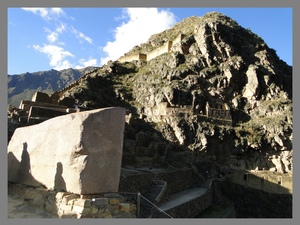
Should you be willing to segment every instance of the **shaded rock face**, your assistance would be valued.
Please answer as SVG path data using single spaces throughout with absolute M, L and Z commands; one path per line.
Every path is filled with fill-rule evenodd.
M 49 189 L 59 189 L 78 194 L 91 194 L 103 192 L 114 192 L 118 191 L 122 153 L 125 119 L 125 108 L 115 107 L 81 112 L 53 118 L 39 124 L 16 129 L 8 146 L 8 180 L 34 186 L 44 185 Z

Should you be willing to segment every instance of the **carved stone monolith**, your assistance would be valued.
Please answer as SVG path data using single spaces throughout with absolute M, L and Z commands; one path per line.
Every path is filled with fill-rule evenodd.
M 8 180 L 12 182 L 16 182 L 34 186 L 44 185 L 49 189 L 59 189 L 78 194 L 92 194 L 104 192 L 118 192 L 121 163 L 125 122 L 125 109 L 118 107 L 110 107 L 101 109 L 79 112 L 53 118 L 39 124 L 16 129 L 8 146 Z

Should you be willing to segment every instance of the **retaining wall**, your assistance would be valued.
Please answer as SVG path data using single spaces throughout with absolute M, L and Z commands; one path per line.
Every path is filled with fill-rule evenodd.
M 165 53 L 169 52 L 172 46 L 172 41 L 168 41 L 160 47 L 157 48 L 147 54 L 147 61 L 149 61 L 154 58 Z
M 32 101 L 37 102 L 39 102 L 52 103 L 52 102 L 48 94 L 46 93 L 37 91 L 32 97 Z
M 56 195 L 58 210 L 59 217 L 64 218 L 68 217 L 71 218 L 136 218 L 136 212 L 137 210 L 136 205 L 130 202 L 126 202 L 122 196 L 118 194 L 110 193 L 104 194 L 103 196 L 94 198 L 90 196 L 79 196 L 79 195 L 62 192 L 60 192 Z
M 67 108 L 66 106 L 54 104 L 42 102 L 36 102 L 28 100 L 22 100 L 20 104 L 19 109 L 21 109 L 25 111 L 29 111 L 32 106 L 40 107 L 55 108 L 62 109 L 66 110 Z
M 135 55 L 130 55 L 126 56 L 126 55 L 121 57 L 116 61 L 118 61 L 122 63 L 125 62 L 129 62 L 135 60 L 139 60 L 146 61 L 147 59 L 147 55 L 145 54 L 133 54 Z
M 258 172 L 239 172 L 241 173 L 235 172 L 230 178 L 231 182 L 242 185 L 248 187 L 257 189 L 262 190 L 269 193 L 280 194 L 292 194 L 293 179 L 291 175 L 285 174 L 281 175 L 275 174 L 268 172 L 260 172 L 256 171 Z

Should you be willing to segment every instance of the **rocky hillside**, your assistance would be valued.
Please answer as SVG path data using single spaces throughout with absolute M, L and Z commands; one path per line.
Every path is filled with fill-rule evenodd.
M 133 48 L 127 55 L 139 53 L 146 54 L 181 35 L 181 41 L 173 44 L 170 50 L 148 61 L 137 60 L 129 62 L 112 61 L 80 80 L 79 84 L 65 91 L 64 96 L 72 97 L 81 101 L 81 108 L 96 108 L 112 106 L 124 106 L 128 112 L 125 134 L 123 165 L 134 166 L 142 164 L 160 165 L 175 168 L 190 166 L 199 171 L 204 165 L 208 168 L 217 165 L 216 173 L 221 168 L 268 170 L 281 173 L 292 172 L 292 142 L 292 68 L 278 57 L 275 50 L 268 47 L 262 38 L 241 26 L 227 16 L 213 12 L 200 17 L 187 18 L 164 32 L 152 35 L 147 42 Z
M 48 93 L 52 93 L 52 92 L 63 88 L 80 77 L 85 73 L 94 68 L 88 67 L 83 69 L 67 69 L 59 71 L 55 70 L 35 72 L 33 73 L 27 73 L 15 75 L 8 75 L 8 103 L 15 107 L 18 107 L 22 99 L 30 100 L 33 94 L 37 91 L 42 91 Z

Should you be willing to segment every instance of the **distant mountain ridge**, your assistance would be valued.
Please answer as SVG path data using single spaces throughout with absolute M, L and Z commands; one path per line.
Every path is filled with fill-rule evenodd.
M 46 71 L 42 71 L 30 73 L 29 72 L 21 74 L 15 75 L 8 75 L 8 104 L 13 106 L 18 107 L 22 99 L 30 100 L 32 96 L 36 91 L 40 91 L 44 92 L 49 93 L 59 90 L 63 88 L 76 80 L 86 73 L 94 69 L 96 67 L 87 67 L 82 69 L 73 69 L 71 68 L 59 71 L 53 69 Z

